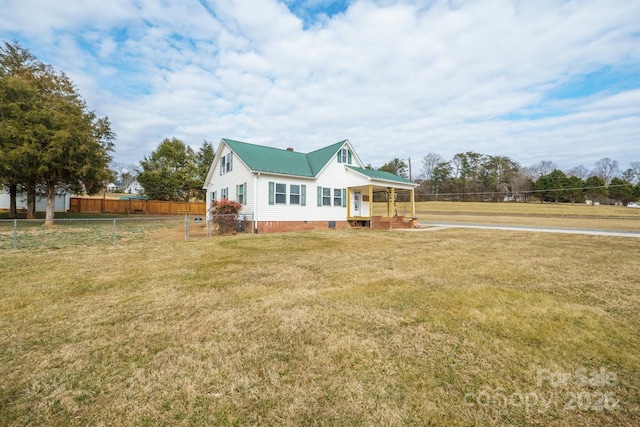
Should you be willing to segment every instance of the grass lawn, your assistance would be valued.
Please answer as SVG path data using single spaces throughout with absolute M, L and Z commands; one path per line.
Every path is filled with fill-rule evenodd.
M 640 209 L 629 208 L 621 206 L 588 206 L 584 204 L 524 203 L 434 202 L 417 202 L 416 207 L 416 216 L 423 222 L 442 222 L 475 223 L 506 225 L 523 225 L 549 227 L 611 230 L 640 231 Z M 398 202 L 396 206 L 399 215 L 410 216 L 410 204 L 406 202 Z M 386 215 L 386 203 L 374 203 L 374 213 Z
M 367 230 L 341 230 L 263 235 L 240 235 L 187 242 L 133 241 L 126 245 L 0 251 L 0 425 L 479 425 L 636 425 L 640 415 L 640 247 L 638 239 L 452 229 L 416 232 L 379 232 Z

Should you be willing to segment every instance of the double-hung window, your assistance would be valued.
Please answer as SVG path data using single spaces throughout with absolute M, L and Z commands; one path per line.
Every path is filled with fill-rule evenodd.
M 278 204 L 287 204 L 287 195 L 286 188 L 287 190 L 287 185 L 283 183 L 277 183 L 269 181 L 269 205 Z
M 246 205 L 246 182 L 245 184 L 241 184 L 236 186 L 236 201 L 242 205 Z
M 275 190 L 275 203 L 278 204 L 286 204 L 286 184 L 278 183 L 276 183 Z
M 337 157 L 337 161 L 340 163 L 352 164 L 352 155 L 349 149 L 345 148 L 343 148 L 338 152 Z
M 300 185 L 292 185 L 294 184 L 290 185 L 290 199 L 289 203 L 292 205 L 299 205 L 300 203 Z
M 223 188 L 220 190 L 221 198 L 222 199 L 228 199 L 228 188 Z
M 322 188 L 322 205 L 325 206 L 331 206 L 331 189 L 329 188 Z
M 342 189 L 334 189 L 333 204 L 333 206 L 337 206 L 338 207 L 342 206 Z
M 226 155 L 221 157 L 220 164 L 220 174 L 222 175 L 232 170 L 232 163 L 233 159 L 232 152 L 230 152 Z

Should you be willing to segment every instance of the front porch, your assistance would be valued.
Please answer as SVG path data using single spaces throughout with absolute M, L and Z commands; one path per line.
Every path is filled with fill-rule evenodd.
M 372 184 L 347 188 L 347 210 L 348 214 L 347 221 L 353 227 L 360 227 L 384 230 L 416 228 L 418 224 L 415 215 L 415 196 L 413 187 L 401 188 L 394 186 L 389 187 Z M 405 209 L 398 215 L 398 197 L 404 200 Z M 374 202 L 377 204 L 374 212 Z M 382 212 L 379 205 L 383 206 Z M 408 209 L 405 208 L 408 202 Z

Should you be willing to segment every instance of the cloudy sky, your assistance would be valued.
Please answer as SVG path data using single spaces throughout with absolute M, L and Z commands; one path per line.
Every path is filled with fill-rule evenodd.
M 415 0 L 108 0 L 0 0 L 0 41 L 16 40 L 41 60 L 70 75 L 91 109 L 108 116 L 117 135 L 115 161 L 134 164 L 152 152 L 165 137 L 177 137 L 197 150 L 205 139 L 217 144 L 222 137 L 306 152 L 349 138 L 363 161 L 378 167 L 393 158 L 411 158 L 416 170 L 425 154 L 436 151 L 446 159 L 465 151 L 508 156 L 525 166 L 550 159 L 565 170 L 581 164 L 591 169 L 596 160 L 609 156 L 626 169 L 630 161 L 640 160 L 640 1 L 620 0 Z

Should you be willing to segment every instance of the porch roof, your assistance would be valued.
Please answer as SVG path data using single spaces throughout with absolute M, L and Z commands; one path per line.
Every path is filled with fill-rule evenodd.
M 418 185 L 411 181 L 406 178 L 384 171 L 363 168 L 351 166 L 345 166 L 348 168 L 373 180 L 380 181 L 400 183 L 407 185 L 413 185 L 414 187 Z

